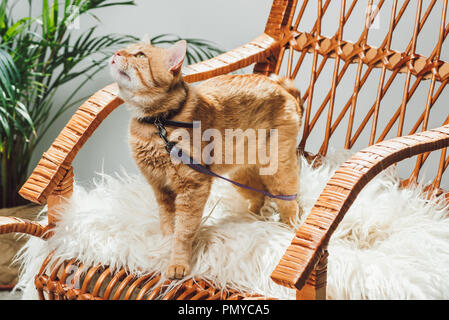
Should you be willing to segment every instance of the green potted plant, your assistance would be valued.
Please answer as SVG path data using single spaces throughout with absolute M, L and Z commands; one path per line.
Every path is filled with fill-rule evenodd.
M 94 14 L 97 10 L 108 7 L 137 5 L 133 1 L 99 0 L 53 0 L 33 1 L 35 6 L 37 2 L 42 8 L 34 8 L 31 0 L 27 0 L 28 16 L 18 18 L 14 13 L 14 4 L 10 4 L 8 0 L 2 0 L 0 7 L 0 182 L 0 209 L 14 207 L 26 204 L 25 200 L 20 197 L 17 192 L 28 176 L 33 153 L 54 122 L 65 112 L 86 98 L 79 96 L 80 91 L 92 78 L 99 71 L 105 67 L 114 50 L 138 39 L 133 36 L 112 34 L 100 35 L 100 24 L 84 30 L 77 30 L 76 35 L 71 29 L 81 16 L 90 16 L 99 21 Z M 189 64 L 210 58 L 222 51 L 212 43 L 201 39 L 185 39 L 190 44 L 186 59 Z M 63 103 L 54 103 L 55 94 L 61 86 L 76 79 L 78 80 L 71 93 Z M 153 45 L 173 43 L 179 40 L 178 35 L 164 34 L 152 38 Z M 5 209 L 0 211 L 0 215 L 10 215 L 21 211 L 14 209 L 6 213 Z M 42 9 L 38 16 L 31 15 L 37 9 Z

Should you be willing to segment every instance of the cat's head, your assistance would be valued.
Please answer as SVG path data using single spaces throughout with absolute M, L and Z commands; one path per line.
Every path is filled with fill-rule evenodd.
M 152 106 L 164 98 L 165 95 L 182 80 L 181 69 L 186 53 L 186 41 L 182 40 L 167 48 L 154 47 L 148 39 L 144 39 L 143 41 L 129 46 L 116 52 L 110 61 L 111 75 L 118 84 L 120 91 L 120 97 L 126 102 L 131 105 L 138 108 L 142 108 L 141 113 L 152 113 L 159 110 L 150 110 L 159 106 Z

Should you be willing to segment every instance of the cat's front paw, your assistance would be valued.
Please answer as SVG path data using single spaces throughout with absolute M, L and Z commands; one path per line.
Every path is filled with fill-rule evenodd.
M 168 267 L 167 273 L 167 277 L 170 279 L 181 279 L 183 278 L 189 273 L 190 269 L 189 265 L 185 264 L 181 264 L 177 263 L 179 264 L 173 264 Z

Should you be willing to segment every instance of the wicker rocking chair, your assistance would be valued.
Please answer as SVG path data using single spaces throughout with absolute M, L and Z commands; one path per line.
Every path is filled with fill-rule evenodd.
M 416 156 L 409 177 L 403 181 L 403 187 L 416 183 L 422 167 L 430 160 L 438 162 L 435 179 L 428 186 L 429 190 L 438 192 L 444 201 L 449 201 L 449 194 L 440 189 L 442 178 L 449 165 L 447 150 L 449 143 L 449 117 L 436 119 L 441 127 L 429 130 L 431 112 L 449 81 L 449 63 L 441 60 L 442 48 L 449 29 L 446 20 L 447 1 L 429 1 L 426 9 L 421 1 L 378 1 L 376 10 L 368 11 L 357 41 L 345 41 L 345 27 L 359 1 L 322 1 L 274 0 L 264 33 L 249 43 L 210 60 L 184 67 L 185 81 L 195 82 L 237 70 L 255 64 L 254 72 L 263 74 L 280 73 L 296 79 L 297 75 L 310 77 L 309 89 L 304 92 L 305 108 L 304 129 L 298 153 L 305 152 L 313 160 L 326 154 L 330 146 L 342 146 L 341 141 L 334 141 L 336 130 L 347 134 L 343 145 L 346 149 L 366 147 L 342 165 L 330 180 L 304 223 L 299 229 L 270 278 L 277 283 L 297 290 L 297 299 L 326 299 L 327 245 L 332 234 L 364 186 L 384 169 L 405 159 Z M 58 223 L 55 217 L 55 206 L 71 195 L 73 184 L 72 162 L 80 149 L 105 118 L 123 102 L 117 95 L 117 86 L 113 84 L 96 93 L 81 106 L 42 158 L 19 194 L 35 203 L 48 204 L 48 225 L 14 218 L 0 218 L 0 234 L 15 232 L 24 233 L 45 239 L 51 236 L 51 228 Z M 154 275 L 136 278 L 122 270 L 114 273 L 106 266 L 81 266 L 78 270 L 83 272 L 80 289 L 67 285 L 66 280 L 71 266 L 77 263 L 75 259 L 53 266 L 48 266 L 49 256 L 34 280 L 40 299 L 155 299 L 162 290 L 155 285 L 161 277 Z M 265 297 L 237 292 L 224 293 L 198 278 L 166 293 L 163 299 L 262 299 Z M 431 15 L 438 17 L 439 31 L 435 31 L 434 47 L 429 56 L 422 56 L 416 52 L 419 35 Z M 404 51 L 392 50 L 393 36 L 405 12 L 412 11 L 416 21 L 410 21 L 410 34 L 400 36 L 409 42 Z M 367 42 L 371 24 L 380 12 L 390 26 L 380 46 L 372 46 Z M 365 86 L 373 78 L 378 92 L 369 106 L 362 106 L 358 101 Z M 412 104 L 419 117 L 410 120 L 406 112 L 410 100 L 422 87 L 427 97 L 426 103 Z M 396 79 L 406 79 L 395 84 L 403 92 L 401 101 L 394 105 L 386 99 Z M 332 15 L 337 29 L 329 37 L 322 32 L 322 20 Z M 327 87 L 321 85 L 320 76 L 327 65 L 333 69 L 333 77 Z M 314 133 L 321 145 L 315 155 L 304 151 Z M 312 28 L 301 30 L 303 17 L 311 12 L 317 16 Z M 340 84 L 351 65 L 355 71 L 345 92 Z M 350 90 L 349 98 L 340 103 L 338 99 Z M 374 9 L 373 0 L 368 0 L 362 4 Z M 317 101 L 322 92 L 324 98 Z

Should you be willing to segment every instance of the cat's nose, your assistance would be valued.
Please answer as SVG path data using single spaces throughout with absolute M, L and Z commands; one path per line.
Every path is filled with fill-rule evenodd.
M 116 57 L 121 56 L 120 52 L 116 52 L 113 57 L 112 60 L 112 64 L 115 64 L 116 62 Z

